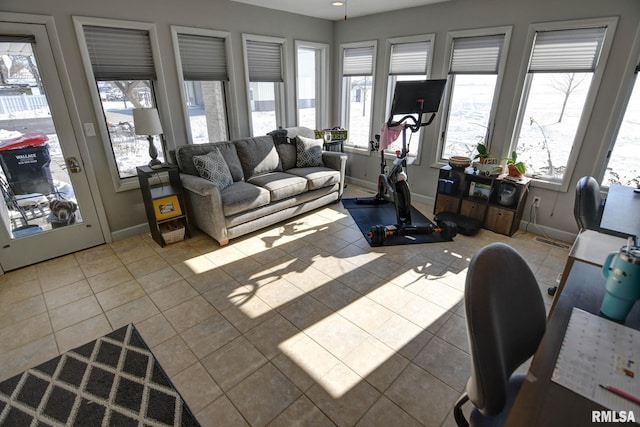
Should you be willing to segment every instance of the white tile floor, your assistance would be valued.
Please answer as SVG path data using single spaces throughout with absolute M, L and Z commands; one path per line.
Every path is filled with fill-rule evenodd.
M 203 234 L 162 249 L 147 236 L 139 236 L 98 247 L 8 273 L 0 277 L 0 381 L 133 321 L 203 426 L 275 425 L 454 426 L 451 410 L 469 375 L 469 359 L 462 301 L 466 269 L 471 256 L 481 247 L 496 240 L 511 244 L 525 257 L 538 279 L 547 306 L 552 302 L 545 289 L 554 283 L 566 260 L 567 250 L 534 241 L 534 235 L 519 231 L 511 238 L 482 230 L 474 237 L 458 236 L 453 242 L 370 248 L 342 204 L 335 204 L 239 239 L 223 249 Z M 363 195 L 362 189 L 350 184 L 344 197 Z M 413 203 L 430 218 L 432 207 Z

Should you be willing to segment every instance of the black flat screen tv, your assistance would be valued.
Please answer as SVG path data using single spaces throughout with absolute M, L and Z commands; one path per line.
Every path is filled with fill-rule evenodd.
M 394 96 L 391 111 L 391 117 L 398 115 L 433 113 L 438 111 L 440 103 L 446 82 L 446 79 L 437 79 L 435 80 L 409 81 L 400 81 L 396 82 Z

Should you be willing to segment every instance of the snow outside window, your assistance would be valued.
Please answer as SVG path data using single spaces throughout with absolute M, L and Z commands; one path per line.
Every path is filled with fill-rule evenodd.
M 136 177 L 135 167 L 149 162 L 149 143 L 145 135 L 136 135 L 133 120 L 133 109 L 156 107 L 154 85 L 157 80 L 148 30 L 84 25 L 83 30 L 92 70 L 99 94 L 100 104 L 106 123 L 111 151 L 120 179 Z M 163 146 L 160 135 L 154 135 L 154 144 L 159 154 L 159 159 L 164 160 Z
M 371 136 L 372 118 L 373 76 L 376 42 L 367 42 L 342 45 L 342 121 L 341 126 L 349 131 L 347 146 L 368 150 Z
M 446 161 L 452 156 L 474 157 L 478 142 L 489 146 L 493 119 L 497 98 L 498 87 L 505 61 L 503 57 L 508 47 L 508 37 L 511 29 L 501 29 L 499 34 L 494 32 L 498 30 L 483 30 L 492 34 L 473 35 L 468 33 L 451 33 L 452 41 L 451 55 L 448 73 L 448 88 L 446 96 L 443 126 L 441 133 L 442 139 L 440 150 L 440 160 Z
M 243 34 L 246 59 L 245 63 L 249 98 L 250 126 L 252 136 L 265 135 L 283 125 L 284 111 L 284 102 L 283 49 L 284 40 L 260 36 L 254 36 Z
M 395 90 L 396 81 L 409 81 L 424 80 L 428 78 L 431 63 L 432 35 L 423 36 L 400 38 L 390 40 L 389 59 L 389 71 L 387 95 L 387 111 L 385 121 L 389 118 Z M 417 133 L 407 132 L 407 139 L 409 151 L 408 156 L 417 158 L 422 139 L 422 127 Z M 393 153 L 402 148 L 402 136 L 401 136 L 390 145 L 387 151 Z M 399 120 L 403 116 L 394 116 L 393 120 Z M 378 132 L 377 126 L 374 125 L 374 133 Z
M 638 119 L 640 116 L 640 86 L 637 79 L 640 68 L 640 64 L 635 69 L 634 86 L 627 104 L 625 113 L 618 131 L 614 146 L 609 156 L 607 166 L 604 177 L 602 181 L 602 185 L 607 186 L 614 184 L 620 184 L 630 186 L 640 186 L 640 140 L 637 138 L 640 133 L 640 122 Z
M 226 37 L 203 34 L 193 34 L 177 33 L 176 37 L 178 46 L 183 82 L 183 93 L 186 110 L 186 115 L 191 142 L 197 144 L 225 140 L 229 140 L 227 106 L 227 86 L 229 79 L 227 67 Z M 194 30 L 202 32 L 205 30 Z
M 568 28 L 540 28 L 535 31 L 532 51 L 525 79 L 523 92 L 514 134 L 513 146 L 517 153 L 518 159 L 527 165 L 527 175 L 551 183 L 563 183 L 566 177 L 570 177 L 570 170 L 580 147 L 599 81 L 597 77 L 603 67 L 602 54 L 606 38 L 611 38 L 613 31 L 609 31 L 607 24 L 592 24 L 588 26 Z

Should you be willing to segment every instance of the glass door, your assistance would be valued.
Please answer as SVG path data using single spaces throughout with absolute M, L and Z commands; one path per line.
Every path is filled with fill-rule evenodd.
M 45 25 L 0 22 L 0 185 L 3 201 L 0 205 L 0 219 L 3 224 L 0 228 L 0 265 L 4 271 L 10 270 L 99 244 L 104 242 L 80 153 L 71 122 L 50 42 Z

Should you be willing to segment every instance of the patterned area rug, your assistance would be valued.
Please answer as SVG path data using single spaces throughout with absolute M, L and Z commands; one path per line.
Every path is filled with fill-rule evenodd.
M 0 383 L 0 424 L 14 426 L 42 425 L 61 426 L 67 425 L 90 426 L 108 425 L 195 426 L 199 425 L 192 413 L 159 364 L 134 326 L 130 324 L 94 341 L 72 350 Z

